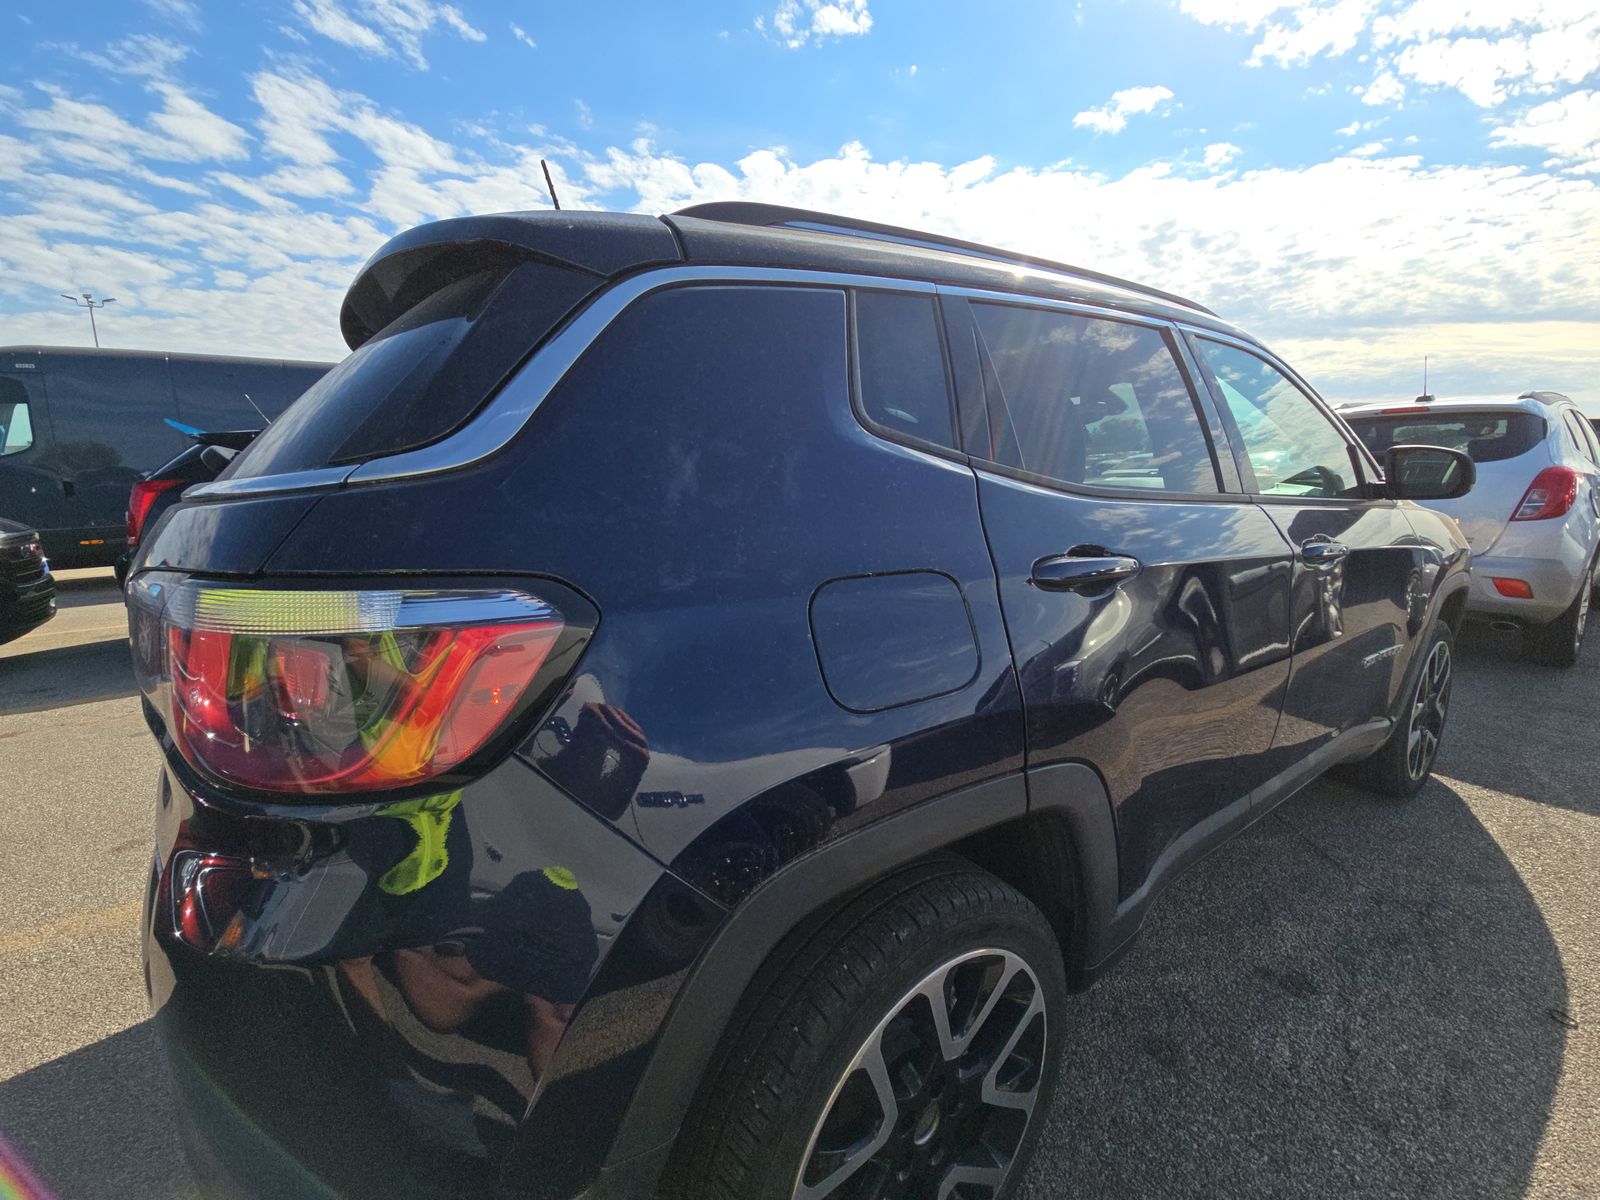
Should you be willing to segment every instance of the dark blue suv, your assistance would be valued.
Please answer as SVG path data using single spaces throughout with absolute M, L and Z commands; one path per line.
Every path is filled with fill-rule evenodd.
M 145 917 L 146 977 L 194 1168 L 209 1196 L 260 1198 L 627 1197 L 996 1197 L 1015 1188 L 1056 1079 L 1064 1002 L 1127 949 L 1154 897 L 1186 866 L 1332 766 L 1403 797 L 1427 779 L 1446 717 L 1470 554 L 1454 525 L 1409 501 L 1458 495 L 1472 484 L 1471 461 L 1447 449 L 1394 447 L 1382 469 L 1295 372 L 1201 305 L 1108 276 L 911 231 L 772 206 L 719 203 L 663 217 L 551 212 L 446 220 L 394 238 L 357 276 L 341 313 L 351 355 L 145 537 L 128 585 L 131 631 L 150 725 L 165 754 Z

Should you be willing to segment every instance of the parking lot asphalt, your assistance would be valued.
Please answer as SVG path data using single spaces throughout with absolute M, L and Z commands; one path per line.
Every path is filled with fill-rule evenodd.
M 1337 782 L 1319 782 L 1192 870 L 1159 901 L 1130 957 L 1064 1014 L 1064 1077 L 1022 1194 L 1029 1200 L 1062 1197 L 1247 1196 L 1600 1197 L 1600 637 L 1570 673 L 1524 665 L 1506 638 L 1475 633 L 1460 646 L 1454 708 L 1434 781 L 1411 803 L 1378 800 Z M 117 592 L 107 577 L 69 580 L 58 619 L 0 653 L 0 1129 L 63 1200 L 187 1200 L 165 1081 L 146 1023 L 135 927 L 149 842 L 156 753 L 139 714 Z

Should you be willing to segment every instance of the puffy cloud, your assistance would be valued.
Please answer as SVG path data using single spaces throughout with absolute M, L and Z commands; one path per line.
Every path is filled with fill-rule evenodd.
M 1118 133 L 1126 127 L 1130 115 L 1150 113 L 1173 98 L 1173 93 L 1163 85 L 1131 87 L 1113 93 L 1108 103 L 1099 108 L 1078 112 L 1073 119 L 1073 127 L 1087 127 L 1098 133 Z
M 1515 121 L 1497 128 L 1490 135 L 1493 142 L 1505 146 L 1530 146 L 1546 151 L 1553 155 L 1552 163 L 1590 174 L 1600 174 L 1600 91 L 1584 90 L 1534 106 Z
M 1304 63 L 1321 54 L 1340 55 L 1352 49 L 1367 25 L 1368 19 L 1377 6 L 1376 0 L 1336 0 L 1325 7 L 1306 7 L 1293 9 L 1292 20 L 1266 24 L 1260 43 L 1253 49 L 1250 63 L 1255 66 L 1269 59 L 1288 65 Z
M 873 19 L 868 7 L 868 0 L 782 0 L 768 21 L 758 19 L 757 28 L 769 32 L 789 48 L 798 49 L 810 43 L 866 34 L 872 29 Z
M 1202 158 L 1202 165 L 1209 169 L 1216 169 L 1224 166 L 1230 162 L 1242 152 L 1239 146 L 1227 142 L 1219 142 L 1205 146 Z
M 327 38 L 375 57 L 403 57 L 419 70 L 427 70 L 428 64 L 421 48 L 423 38 L 441 27 L 450 29 L 466 40 L 482 43 L 487 35 L 471 25 L 456 7 L 427 0 L 355 0 L 356 13 L 351 13 L 340 0 L 294 0 L 294 11 L 309 28 Z

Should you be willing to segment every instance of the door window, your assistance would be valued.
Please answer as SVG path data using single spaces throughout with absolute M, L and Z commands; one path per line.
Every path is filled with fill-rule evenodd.
M 934 303 L 928 295 L 865 291 L 856 294 L 857 373 L 862 411 L 870 422 L 903 436 L 955 449 L 951 401 Z
M 1217 493 L 1220 489 L 1210 447 L 1192 396 L 1165 337 L 1159 330 L 1126 322 L 1014 305 L 975 303 L 970 306 L 987 356 L 997 434 L 991 455 L 996 462 L 1067 484 L 1186 493 Z
M 1259 494 L 1304 497 L 1346 498 L 1361 494 L 1350 446 L 1334 424 L 1306 394 L 1270 363 L 1240 348 L 1200 338 L 1196 340 L 1204 361 L 1214 376 L 1254 472 Z
M 18 380 L 0 377 L 0 458 L 20 453 L 30 448 L 34 442 L 31 408 L 24 385 Z
M 1597 461 L 1595 452 L 1591 445 L 1592 437 L 1585 428 L 1586 423 L 1576 412 L 1569 410 L 1565 413 L 1565 422 L 1568 433 L 1578 454 L 1592 463 Z

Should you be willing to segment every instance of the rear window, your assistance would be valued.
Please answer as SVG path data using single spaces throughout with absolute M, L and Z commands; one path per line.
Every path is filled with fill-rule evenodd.
M 226 474 L 239 479 L 355 462 L 415 449 L 448 435 L 471 418 L 573 300 L 563 287 L 549 288 L 551 271 L 526 263 L 491 266 L 457 279 L 437 289 L 367 341 L 313 385 L 238 458 Z M 544 319 L 552 303 L 560 304 L 555 318 Z
M 1392 446 L 1414 444 L 1441 446 L 1464 452 L 1477 464 L 1516 458 L 1534 448 L 1545 436 L 1545 421 L 1533 413 L 1516 412 L 1448 413 L 1381 416 L 1350 416 L 1347 420 L 1352 429 L 1374 455 L 1380 457 Z

